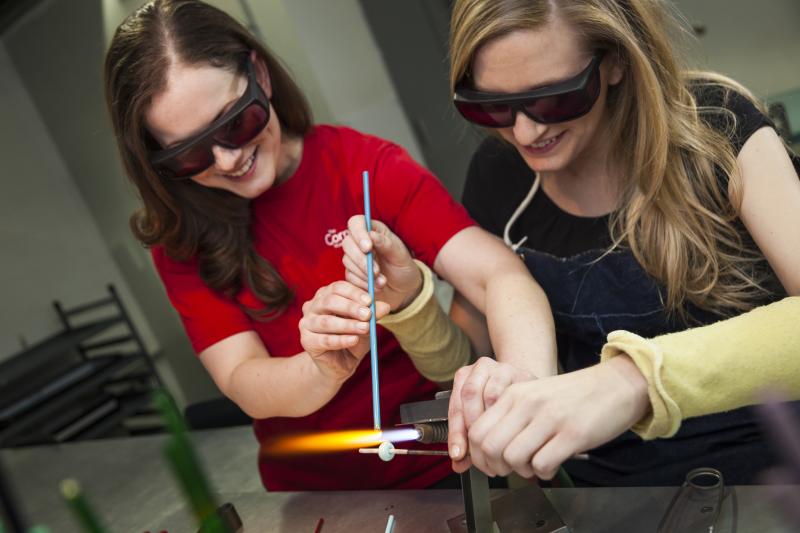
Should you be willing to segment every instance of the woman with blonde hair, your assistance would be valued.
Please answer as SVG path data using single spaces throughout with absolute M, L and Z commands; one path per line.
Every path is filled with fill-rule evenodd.
M 690 70 L 680 63 L 675 44 L 684 31 L 668 2 L 657 0 L 455 0 L 451 22 L 451 84 L 455 106 L 464 118 L 492 132 L 473 155 L 463 195 L 464 207 L 481 226 L 500 237 L 521 256 L 549 299 L 556 325 L 560 368 L 568 375 L 513 384 L 507 365 L 484 358 L 456 373 L 450 415 L 450 451 L 457 471 L 472 463 L 488 473 L 552 476 L 558 463 L 577 452 L 589 451 L 590 461 L 567 461 L 565 467 L 576 483 L 584 485 L 678 485 L 690 469 L 703 465 L 720 469 L 729 483 L 748 483 L 773 460 L 751 411 L 742 409 L 686 420 L 671 440 L 642 440 L 631 431 L 603 444 L 648 415 L 648 384 L 631 357 L 615 357 L 596 365 L 609 332 L 624 329 L 642 339 L 712 323 L 800 293 L 800 199 L 799 162 L 792 157 L 752 95 L 738 83 L 718 74 Z M 481 355 L 490 351 L 480 313 L 456 294 L 452 311 Z M 710 354 L 716 347 L 705 338 L 694 352 L 712 365 L 726 365 Z M 351 253 L 356 266 L 368 244 Z M 676 433 L 674 424 L 657 436 Z M 364 274 L 353 268 L 356 285 Z M 474 408 L 475 398 L 484 398 L 479 410 Z M 511 387 L 498 393 L 498 383 Z M 358 243 L 366 234 L 352 235 Z
M 609 332 L 622 329 L 648 337 L 730 317 L 789 295 L 800 295 L 800 181 L 784 144 L 749 92 L 730 79 L 712 73 L 691 71 L 680 64 L 674 45 L 682 30 L 668 3 L 660 0 L 457 0 L 451 23 L 451 82 L 455 105 L 467 120 L 496 131 L 474 154 L 462 202 L 484 228 L 502 237 L 523 255 L 530 271 L 549 296 L 559 338 L 559 362 L 566 373 L 593 365 Z M 771 459 L 751 411 L 742 409 L 686 421 L 672 440 L 642 441 L 630 433 L 591 451 L 589 462 L 570 461 L 566 468 L 578 483 L 606 485 L 677 484 L 694 466 L 713 466 L 724 472 L 727 483 L 747 483 Z M 489 446 L 505 451 L 483 463 L 488 467 L 504 457 L 517 464 L 532 449 L 558 448 L 577 435 L 557 434 L 510 403 L 506 414 L 497 418 L 497 426 L 509 428 L 507 441 L 486 430 Z M 484 461 L 471 440 L 472 460 Z M 603 390 L 595 390 L 594 402 L 601 408 Z M 627 384 L 624 376 L 617 381 L 621 390 Z

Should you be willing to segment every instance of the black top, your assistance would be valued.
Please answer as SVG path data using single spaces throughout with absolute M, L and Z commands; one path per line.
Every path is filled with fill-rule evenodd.
M 490 135 L 481 144 L 471 160 L 461 202 L 481 227 L 502 238 L 505 225 L 528 193 L 536 177 L 515 148 L 501 139 Z M 526 236 L 525 246 L 560 257 L 572 256 L 590 249 L 607 247 L 610 243 L 608 227 L 609 216 L 593 217 L 580 217 L 565 212 L 552 202 L 544 191 L 539 189 L 529 205 L 512 226 L 509 235 L 514 244 Z M 717 130 L 726 131 L 733 125 L 732 142 L 735 154 L 739 153 L 746 140 L 761 127 L 773 125 L 769 118 L 762 114 L 747 98 L 733 91 L 726 91 L 722 87 L 703 85 L 695 92 L 699 107 L 704 106 L 729 109 L 735 117 L 735 124 L 731 124 L 731 114 L 707 111 L 700 115 Z M 800 174 L 800 158 L 793 156 L 793 163 Z M 719 176 L 721 183 L 728 184 L 725 176 Z M 722 189 L 727 192 L 727 185 Z

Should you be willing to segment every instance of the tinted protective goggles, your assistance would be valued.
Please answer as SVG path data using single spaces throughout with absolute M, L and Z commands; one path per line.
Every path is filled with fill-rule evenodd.
M 492 93 L 477 91 L 459 85 L 454 94 L 454 105 L 465 119 L 481 126 L 492 128 L 500 128 L 514 126 L 517 112 L 521 112 L 537 123 L 546 124 L 564 122 L 578 118 L 589 112 L 599 96 L 600 84 L 599 67 L 605 52 L 597 52 L 583 71 L 574 77 L 558 83 L 522 93 Z
M 266 126 L 270 118 L 269 101 L 258 83 L 252 63 L 249 59 L 246 65 L 248 85 L 244 93 L 231 109 L 213 122 L 206 130 L 174 147 L 150 152 L 150 162 L 158 174 L 169 179 L 181 179 L 190 177 L 204 171 L 214 164 L 215 158 L 212 149 L 214 144 L 230 149 L 240 148 L 255 138 Z

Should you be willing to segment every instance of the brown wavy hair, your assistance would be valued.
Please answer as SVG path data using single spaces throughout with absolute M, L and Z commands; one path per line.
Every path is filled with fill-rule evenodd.
M 614 158 L 622 164 L 622 196 L 619 209 L 611 215 L 610 228 L 614 247 L 625 245 L 648 273 L 666 288 L 665 308 L 686 319 L 686 302 L 722 315 L 749 310 L 764 299 L 769 276 L 764 267 L 765 259 L 747 234 L 743 239 L 739 214 L 742 187 L 731 137 L 736 120 L 731 112 L 721 107 L 699 107 L 691 88 L 700 84 L 712 85 L 728 95 L 735 90 L 759 105 L 745 88 L 720 74 L 688 70 L 682 64 L 674 43 L 690 44 L 691 38 L 675 9 L 663 0 L 457 0 L 453 9 L 450 34 L 451 90 L 469 73 L 476 52 L 488 41 L 518 30 L 537 29 L 557 15 L 577 29 L 589 50 L 606 49 L 621 63 L 624 73 L 621 83 L 610 87 L 607 103 L 610 119 L 608 127 Z M 719 172 L 729 180 L 728 191 L 722 188 L 715 172 Z M 709 125 L 712 120 L 730 126 L 725 132 Z
M 263 309 L 245 309 L 253 318 L 278 314 L 292 299 L 293 293 L 272 265 L 256 252 L 251 235 L 251 212 L 249 200 L 223 190 L 205 187 L 190 180 L 172 181 L 160 178 L 149 163 L 148 152 L 153 143 L 146 129 L 144 117 L 154 95 L 165 89 L 168 71 L 174 60 L 189 65 L 209 65 L 244 74 L 244 58 L 253 50 L 266 65 L 271 79 L 272 95 L 270 101 L 285 134 L 302 137 L 312 125 L 311 111 L 304 96 L 279 61 L 240 24 L 223 11 L 197 0 L 153 0 L 134 12 L 117 28 L 106 56 L 104 74 L 106 99 L 123 165 L 129 178 L 137 188 L 144 206 L 131 217 L 130 224 L 134 235 L 146 246 L 162 246 L 170 258 L 180 261 L 197 260 L 200 276 L 210 288 L 232 298 L 246 285 L 265 304 Z

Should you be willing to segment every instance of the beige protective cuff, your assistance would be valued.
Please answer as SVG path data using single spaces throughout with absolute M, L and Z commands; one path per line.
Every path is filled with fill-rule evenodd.
M 800 398 L 800 297 L 789 297 L 778 302 L 755 309 L 745 314 L 709 325 L 661 336 L 648 340 L 626 331 L 611 332 L 601 354 L 601 362 L 624 353 L 630 356 L 648 382 L 652 412 L 631 429 L 645 439 L 673 436 L 683 419 L 725 411 L 756 403 L 758 392 L 768 387 L 795 399 Z
M 414 260 L 423 275 L 423 285 L 420 293 L 411 304 L 398 313 L 389 314 L 377 322 L 392 332 L 419 372 L 430 381 L 445 382 L 452 380 L 456 371 L 470 362 L 471 350 L 469 340 L 460 328 L 453 323 L 443 310 L 434 296 L 434 285 L 431 270 L 422 262 Z
M 680 426 L 681 420 L 681 410 L 665 386 L 662 377 L 664 360 L 664 356 L 659 346 L 649 340 L 627 331 L 612 331 L 607 337 L 607 341 L 601 352 L 601 362 L 619 355 L 628 355 L 632 360 L 648 383 L 648 393 L 651 405 L 651 409 L 647 416 L 634 425 L 631 429 L 646 440 L 674 435 Z

